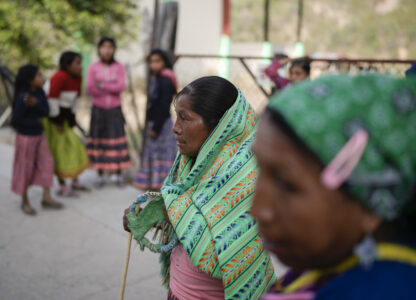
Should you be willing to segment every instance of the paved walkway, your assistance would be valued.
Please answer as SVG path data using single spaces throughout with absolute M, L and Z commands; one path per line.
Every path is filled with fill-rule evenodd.
M 128 235 L 122 228 L 122 215 L 124 210 L 132 201 L 139 192 L 131 187 L 119 188 L 112 186 L 86 193 L 82 197 L 74 199 L 59 199 L 66 207 L 61 211 L 47 211 L 40 208 L 41 188 L 34 187 L 29 190 L 30 201 L 39 214 L 35 217 L 26 216 L 20 210 L 20 197 L 10 192 L 10 183 L 13 154 L 13 146 L 6 144 L 0 144 L 0 299 L 15 300 L 46 299 L 73 300 L 78 299 L 93 300 L 118 299 L 120 285 L 127 244 Z M 166 299 L 166 292 L 160 283 L 158 259 L 157 255 L 150 252 L 140 252 L 133 240 L 132 252 L 125 295 L 125 299 Z M 81 176 L 81 180 L 91 186 L 95 178 L 94 172 L 87 171 Z

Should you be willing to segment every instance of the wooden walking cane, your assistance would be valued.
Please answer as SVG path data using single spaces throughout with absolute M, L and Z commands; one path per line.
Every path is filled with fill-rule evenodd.
M 132 240 L 132 233 L 129 233 L 127 250 L 124 268 L 122 277 L 122 281 L 121 285 L 120 292 L 119 300 L 123 300 L 124 299 L 124 295 L 126 280 L 127 275 L 128 267 L 130 256 L 130 252 Z
M 128 267 L 130 256 L 131 245 L 133 236 L 131 232 L 129 234 L 125 263 L 124 267 L 120 292 L 119 300 L 123 300 L 124 298 L 124 294 L 126 282 Z M 142 210 L 140 206 L 140 204 L 145 202 L 147 201 L 147 197 L 151 196 L 156 197 L 154 196 L 158 196 L 162 195 L 160 193 L 152 192 L 147 191 L 143 194 L 139 196 L 133 205 L 135 213 L 136 217 Z M 156 251 L 158 245 L 152 245 L 145 237 L 143 242 L 151 251 L 160 253 L 160 251 Z M 153 207 L 151 203 L 149 207 Z M 149 246 L 153 246 L 155 248 L 153 248 Z M 150 226 L 153 227 L 154 225 Z M 130 209 L 133 210 L 133 208 Z M 152 215 L 154 215 L 153 212 Z M 170 250 L 172 249 L 167 249 Z

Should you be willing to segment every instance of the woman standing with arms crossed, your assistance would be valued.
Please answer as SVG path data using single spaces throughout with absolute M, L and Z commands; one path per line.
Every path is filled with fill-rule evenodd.
M 131 164 L 124 127 L 125 121 L 121 107 L 121 99 L 120 95 L 125 87 L 125 67 L 114 59 L 116 48 L 116 43 L 114 39 L 107 37 L 103 37 L 98 44 L 98 53 L 101 60 L 89 66 L 87 78 L 87 91 L 92 97 L 92 107 L 90 129 L 90 133 L 88 138 L 87 151 L 93 168 L 97 170 L 99 177 L 98 185 L 102 187 L 105 183 L 104 176 L 104 172 L 109 172 L 117 175 L 116 183 L 123 186 L 124 182 L 121 174 L 122 170 L 129 168 Z
M 42 88 L 44 82 L 38 66 L 32 65 L 23 65 L 18 71 L 15 81 L 14 100 L 13 104 L 12 123 L 17 132 L 15 143 L 15 149 L 12 180 L 12 191 L 22 196 L 21 210 L 28 215 L 35 215 L 36 211 L 30 205 L 27 193 L 28 188 L 32 185 L 38 185 L 43 187 L 42 207 L 47 208 L 59 209 L 63 207 L 62 204 L 55 202 L 50 195 L 50 188 L 53 183 L 54 165 L 47 141 L 43 133 L 43 127 L 40 119 L 48 116 L 49 110 L 46 95 Z

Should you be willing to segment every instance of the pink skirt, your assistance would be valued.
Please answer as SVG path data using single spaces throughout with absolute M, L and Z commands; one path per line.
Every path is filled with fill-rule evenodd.
M 48 143 L 44 135 L 35 135 L 33 136 L 16 134 L 12 181 L 11 190 L 17 194 L 23 195 L 27 188 L 32 185 L 36 185 L 44 187 L 51 187 L 53 182 L 54 166 L 53 159 L 50 152 Z
M 211 277 L 193 265 L 185 249 L 180 245 L 173 249 L 171 254 L 170 277 L 170 290 L 169 295 L 170 299 L 189 300 L 224 300 L 224 288 L 221 280 L 216 278 Z

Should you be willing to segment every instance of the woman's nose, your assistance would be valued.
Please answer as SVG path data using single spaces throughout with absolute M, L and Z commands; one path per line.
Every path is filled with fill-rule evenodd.
M 180 133 L 180 127 L 178 118 L 177 118 L 172 129 L 172 131 L 175 135 L 179 135 Z
M 266 191 L 264 190 L 264 186 L 258 181 L 257 183 L 256 192 L 253 199 L 252 205 L 250 211 L 251 215 L 261 222 L 266 224 L 269 223 L 273 222 L 274 218 L 274 213 L 272 207 L 270 207 L 268 199 L 268 195 Z

